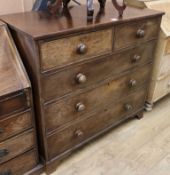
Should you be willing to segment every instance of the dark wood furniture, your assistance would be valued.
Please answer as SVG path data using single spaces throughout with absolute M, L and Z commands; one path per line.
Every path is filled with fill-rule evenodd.
M 117 12 L 109 2 L 106 6 L 105 14 L 100 14 L 95 12 L 93 21 L 91 23 L 87 22 L 86 6 L 76 7 L 72 8 L 65 16 L 57 17 L 51 16 L 45 12 L 31 12 L 2 16 L 1 19 L 7 23 L 10 28 L 25 65 L 29 73 L 33 86 L 36 109 L 36 113 L 40 149 L 40 153 L 47 166 L 55 160 L 59 160 L 69 154 L 76 149 L 128 118 L 136 116 L 141 118 L 143 114 L 144 105 L 148 87 L 154 54 L 154 50 L 160 28 L 160 23 L 163 13 L 147 9 L 138 9 L 129 7 L 125 10 L 123 18 L 119 19 Z
M 38 156 L 36 136 L 35 127 L 32 97 L 30 82 L 25 71 L 25 69 L 21 61 L 13 41 L 8 30 L 6 25 L 0 21 L 0 175 L 20 175 L 25 173 L 33 169 L 37 166 L 38 162 Z

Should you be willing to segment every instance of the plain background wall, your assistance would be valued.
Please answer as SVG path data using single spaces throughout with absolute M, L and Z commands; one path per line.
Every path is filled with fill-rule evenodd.
M 13 13 L 27 11 L 31 10 L 34 2 L 34 0 L 0 0 L 0 15 L 4 14 Z
M 26 11 L 30 11 L 32 8 L 33 4 L 35 0 L 0 0 L 0 15 L 4 14 L 13 13 Z M 81 2 L 83 4 L 87 3 L 86 2 L 86 0 L 79 0 L 79 2 Z M 94 0 L 94 2 L 96 2 L 99 0 Z M 72 4 L 74 4 L 73 1 Z M 111 0 L 106 0 L 109 1 Z

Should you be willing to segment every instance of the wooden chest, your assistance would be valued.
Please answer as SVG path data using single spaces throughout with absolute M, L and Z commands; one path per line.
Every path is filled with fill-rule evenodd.
M 160 24 L 162 13 L 146 9 L 138 9 L 127 7 L 123 18 L 119 19 L 115 10 L 110 3 L 107 3 L 105 14 L 95 12 L 93 21 L 87 21 L 86 12 L 86 6 L 75 7 L 61 17 L 49 16 L 49 14 L 44 12 L 32 12 L 3 16 L 1 17 L 9 26 L 30 76 L 32 81 L 36 108 L 36 116 L 38 119 L 39 140 L 40 144 L 40 152 L 47 165 L 55 160 L 59 160 L 81 146 L 97 136 L 105 132 L 114 126 L 128 118 L 136 116 L 142 117 L 144 104 L 151 72 L 152 68 L 153 56 L 158 34 L 160 29 Z M 98 5 L 94 8 L 98 10 Z
M 37 166 L 38 160 L 37 148 L 35 126 L 34 117 L 34 113 L 32 109 L 33 106 L 32 101 L 32 96 L 30 83 L 24 68 L 14 44 L 6 25 L 0 21 L 0 175 L 20 175 L 25 173 L 33 169 Z

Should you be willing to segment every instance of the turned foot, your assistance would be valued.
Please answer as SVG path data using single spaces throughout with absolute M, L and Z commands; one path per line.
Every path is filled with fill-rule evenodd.
M 138 119 L 142 119 L 143 117 L 143 111 L 138 113 L 134 116 Z
M 145 105 L 145 111 L 149 112 L 152 111 L 153 107 L 153 103 L 146 102 Z

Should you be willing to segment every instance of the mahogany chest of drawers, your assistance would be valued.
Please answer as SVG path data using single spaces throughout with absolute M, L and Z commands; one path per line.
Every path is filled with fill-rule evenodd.
M 72 8 L 69 12 L 65 13 L 61 16 L 51 16 L 45 12 L 31 12 L 2 16 L 1 19 L 7 23 L 10 28 L 25 65 L 28 71 L 33 85 L 34 97 L 36 108 L 36 112 L 38 132 L 40 147 L 40 153 L 47 165 L 55 160 L 59 160 L 69 154 L 74 150 L 128 118 L 136 116 L 142 117 L 145 100 L 151 72 L 155 46 L 160 28 L 160 24 L 162 13 L 147 9 L 137 9 L 130 7 L 126 8 L 123 18 L 119 19 L 116 11 L 110 3 L 107 3 L 105 14 L 95 13 L 93 21 L 87 21 L 86 12 L 86 6 L 76 7 Z M 95 9 L 98 9 L 97 4 Z
M 6 25 L 0 21 L 0 175 L 20 175 L 30 171 L 37 166 L 38 162 L 37 146 L 36 139 L 35 124 L 33 116 L 34 116 L 32 101 L 32 96 L 30 83 L 24 68 L 9 32 Z

